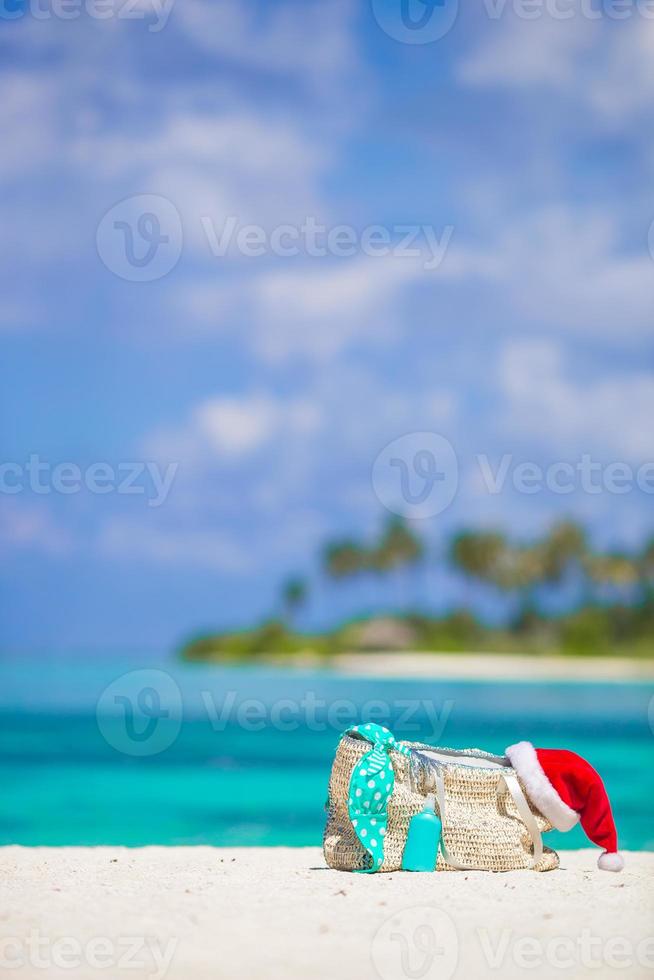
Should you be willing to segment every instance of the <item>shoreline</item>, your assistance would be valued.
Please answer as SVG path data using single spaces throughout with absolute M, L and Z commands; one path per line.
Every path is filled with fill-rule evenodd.
M 524 980 L 526 968 L 535 980 L 551 980 L 553 973 L 574 977 L 615 978 L 618 965 L 622 976 L 645 977 L 654 967 L 652 920 L 654 908 L 654 852 L 626 852 L 626 869 L 617 875 L 596 870 L 597 850 L 560 851 L 561 868 L 544 874 L 529 871 L 359 875 L 327 870 L 320 848 L 107 847 L 89 848 L 32 848 L 0 847 L 3 955 L 13 957 L 11 974 L 25 980 L 125 975 L 140 980 L 213 980 L 217 977 L 276 980 L 332 980 L 338 976 L 370 980 L 398 980 L 417 975 L 457 980 L 500 976 L 505 980 Z M 427 951 L 413 941 L 419 926 L 438 941 L 438 958 L 425 973 L 406 972 L 407 955 L 416 970 Z
M 654 658 L 585 657 L 481 653 L 404 652 L 389 652 L 342 653 L 333 655 L 327 660 L 311 655 L 271 656 L 261 661 L 267 665 L 304 670 L 318 668 L 348 676 L 372 678 L 400 677 L 410 679 L 445 679 L 515 681 L 585 681 L 602 682 L 654 680 Z

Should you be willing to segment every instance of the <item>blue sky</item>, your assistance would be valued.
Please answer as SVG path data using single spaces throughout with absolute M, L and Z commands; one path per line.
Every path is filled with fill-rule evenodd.
M 453 527 L 501 525 L 517 535 L 537 534 L 560 514 L 576 516 L 603 546 L 635 546 L 654 530 L 651 462 L 654 458 L 653 314 L 654 24 L 641 5 L 619 20 L 607 2 L 598 18 L 571 2 L 526 20 L 517 3 L 462 6 L 445 36 L 423 45 L 397 40 L 399 2 L 178 0 L 167 6 L 105 2 L 103 20 L 81 2 L 70 20 L 5 3 L 0 25 L 1 222 L 0 313 L 4 461 L 21 468 L 34 454 L 51 466 L 143 463 L 176 469 L 171 489 L 159 507 L 145 494 L 36 491 L 0 492 L 3 612 L 0 644 L 10 650 L 93 648 L 167 649 L 197 629 L 245 623 L 274 609 L 280 581 L 292 571 L 312 572 L 321 543 L 336 534 L 372 535 L 387 512 L 372 479 L 375 460 L 389 443 L 410 433 L 436 432 L 452 443 L 458 462 L 457 492 L 448 507 L 418 523 L 436 555 Z M 282 225 L 299 229 L 309 216 L 327 229 L 346 224 L 358 238 L 352 255 L 212 253 L 207 226 L 219 235 L 229 217 L 268 236 Z M 173 209 L 160 214 L 176 262 L 151 281 L 133 281 L 113 220 L 136 221 L 144 194 Z M 513 476 L 518 464 L 576 466 L 585 455 L 600 467 L 601 492 L 589 492 L 576 478 L 570 493 L 517 490 Z M 305 618 L 314 625 L 355 610 L 359 599 L 320 586 Z M 420 600 L 440 608 L 458 599 L 457 586 L 434 566 L 421 586 Z M 410 257 L 397 249 L 402 225 L 426 226 L 446 247 L 434 269 L 424 233 Z M 360 235 L 373 224 L 387 230 L 395 250 L 384 256 L 363 254 Z M 627 491 L 608 491 L 604 474 L 610 464 L 624 464 L 634 476 Z M 508 479 L 499 492 L 490 492 L 479 455 L 495 470 L 508 457 Z

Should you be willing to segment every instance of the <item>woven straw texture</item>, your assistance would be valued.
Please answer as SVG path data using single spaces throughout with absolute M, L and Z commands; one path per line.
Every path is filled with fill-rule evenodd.
M 498 790 L 502 769 L 465 766 L 454 761 L 442 765 L 445 791 L 445 818 L 443 822 L 443 838 L 452 859 L 471 868 L 493 871 L 503 871 L 530 868 L 533 851 L 531 838 L 506 787 Z M 370 858 L 356 836 L 348 815 L 349 785 L 353 767 L 370 748 L 367 742 L 345 735 L 339 743 L 330 776 L 328 815 L 323 841 L 325 860 L 329 866 L 338 870 L 356 871 L 369 867 Z M 400 867 L 410 819 L 424 808 L 428 776 L 423 769 L 417 778 L 407 757 L 391 750 L 390 757 L 396 777 L 394 790 L 388 802 L 388 824 L 381 871 L 397 871 Z M 533 870 L 544 871 L 558 867 L 559 859 L 555 851 L 545 847 L 543 857 Z M 548 820 L 528 802 L 541 833 L 553 829 Z M 404 742 L 409 747 L 420 751 L 453 752 L 417 743 Z M 495 758 L 480 750 L 472 749 L 461 753 L 489 759 Z M 453 870 L 439 853 L 437 870 Z

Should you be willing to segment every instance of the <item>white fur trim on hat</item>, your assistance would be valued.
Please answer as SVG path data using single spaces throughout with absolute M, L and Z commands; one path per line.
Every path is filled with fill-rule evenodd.
M 605 871 L 618 872 L 624 868 L 624 857 L 618 852 L 609 852 L 605 851 L 598 857 L 598 868 Z
M 558 794 L 547 777 L 538 759 L 535 748 L 530 742 L 522 741 L 507 748 L 505 754 L 525 786 L 529 798 L 545 817 L 549 819 L 554 828 L 560 831 L 568 831 L 578 822 L 579 816 Z

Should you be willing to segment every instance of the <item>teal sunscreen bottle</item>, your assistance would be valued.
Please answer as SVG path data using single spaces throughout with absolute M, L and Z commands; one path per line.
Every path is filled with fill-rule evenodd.
M 402 862 L 402 869 L 406 871 L 429 872 L 435 871 L 442 828 L 440 819 L 435 810 L 435 798 L 432 793 L 427 798 L 424 810 L 412 818 L 410 822 Z

